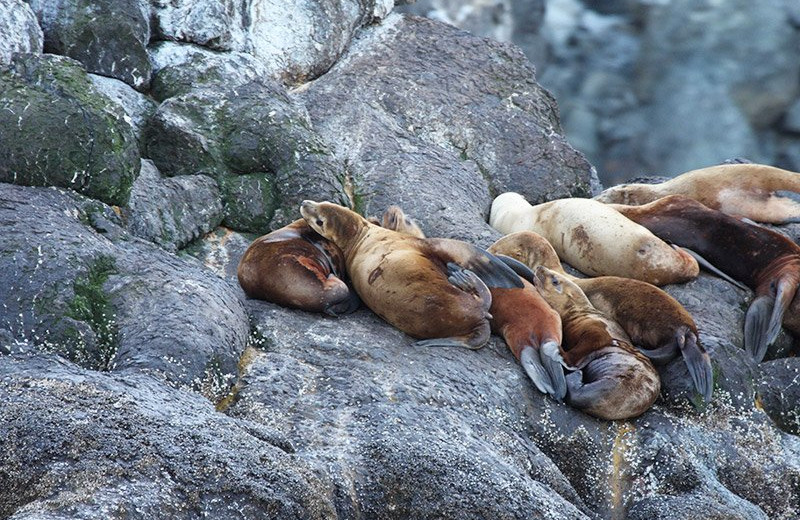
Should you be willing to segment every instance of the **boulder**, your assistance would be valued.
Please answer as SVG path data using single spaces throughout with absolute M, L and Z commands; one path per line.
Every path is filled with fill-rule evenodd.
M 485 224 L 493 195 L 506 191 L 519 191 L 533 203 L 559 197 L 592 195 L 593 168 L 563 139 L 554 99 L 535 82 L 533 70 L 518 48 L 475 36 L 431 20 L 394 14 L 381 25 L 365 29 L 361 38 L 339 65 L 300 92 L 306 102 L 314 127 L 349 165 L 348 178 L 352 205 L 368 214 L 380 213 L 389 205 L 397 202 L 419 221 L 427 235 L 457 237 L 487 245 L 499 236 Z
M 157 104 L 149 97 L 137 91 L 127 84 L 119 80 L 94 74 L 89 74 L 90 79 L 97 90 L 119 106 L 124 113 L 124 119 L 130 125 L 137 140 L 141 141 L 142 133 L 146 123 L 156 110 Z
M 195 259 L 175 257 L 150 243 L 128 235 L 114 211 L 106 205 L 63 190 L 23 187 L 0 183 L 0 220 L 7 223 L 0 241 L 0 265 L 4 266 L 0 283 L 0 327 L 41 350 L 56 352 L 86 368 L 98 370 L 147 372 L 158 375 L 175 386 L 192 388 L 212 397 L 226 391 L 249 334 L 249 323 L 238 293 L 226 282 L 207 272 Z
M 89 72 L 118 79 L 139 90 L 147 90 L 150 81 L 151 67 L 146 48 L 150 38 L 149 15 L 145 0 L 29 0 L 29 4 L 37 15 L 44 32 L 44 50 L 49 53 L 67 56 L 81 62 Z
M 0 43 L 0 66 L 10 64 L 15 53 L 41 53 L 43 49 L 43 41 L 44 37 L 35 15 L 28 4 L 20 0 L 0 0 L 0 34 L 4 35 Z
M 765 362 L 760 365 L 761 371 L 761 377 L 758 383 L 758 396 L 762 407 L 781 429 L 796 435 L 800 435 L 800 359 L 795 357 L 781 359 Z
M 129 202 L 121 211 L 126 227 L 131 234 L 155 243 L 167 250 L 174 252 L 216 228 L 222 222 L 223 210 L 219 188 L 214 180 L 204 175 L 184 175 L 163 179 L 151 160 L 143 160 L 139 177 L 134 183 Z
M 57 186 L 70 188 L 110 204 L 123 204 L 127 201 L 133 181 L 138 173 L 140 160 L 136 139 L 120 108 L 97 90 L 81 66 L 73 60 L 57 56 L 27 54 L 18 58 L 8 69 L 0 71 L 0 135 L 4 144 L 0 149 L 0 181 L 33 186 Z

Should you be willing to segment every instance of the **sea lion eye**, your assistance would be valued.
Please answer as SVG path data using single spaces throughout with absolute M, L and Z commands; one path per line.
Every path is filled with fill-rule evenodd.
M 323 221 L 320 219 L 316 219 L 316 224 L 321 227 L 323 226 Z

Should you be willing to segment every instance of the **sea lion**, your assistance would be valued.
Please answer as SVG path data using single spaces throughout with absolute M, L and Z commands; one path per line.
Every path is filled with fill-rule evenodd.
M 680 303 L 664 291 L 644 281 L 612 276 L 604 276 L 593 278 L 576 278 L 565 272 L 552 245 L 543 237 L 535 233 L 524 231 L 504 236 L 487 249 L 494 255 L 512 257 L 532 269 L 542 265 L 565 276 L 572 281 L 585 293 L 592 305 L 620 325 L 631 339 L 631 343 L 657 364 L 667 363 L 680 354 L 686 364 L 695 387 L 706 402 L 710 401 L 713 387 L 713 374 L 710 357 L 700 342 L 697 327 L 692 317 Z
M 758 222 L 783 223 L 800 221 L 800 174 L 763 164 L 723 164 L 686 172 L 660 184 L 623 184 L 609 188 L 597 196 L 596 200 L 606 203 L 616 203 L 628 205 L 642 205 L 669 195 L 684 195 L 696 200 L 708 207 L 733 216 L 745 217 Z
M 490 322 L 492 332 L 502 336 L 509 348 L 538 390 L 559 400 L 563 399 L 566 392 L 566 383 L 562 365 L 563 361 L 560 351 L 562 332 L 560 315 L 548 305 L 532 285 L 527 281 L 523 280 L 524 287 L 507 289 L 499 288 L 490 288 L 492 302 L 489 311 L 491 315 Z M 420 238 L 425 238 L 424 232 L 397 206 L 392 206 L 384 213 L 382 221 L 383 227 Z
M 745 314 L 745 348 L 757 362 L 762 360 L 769 346 L 778 336 L 785 313 L 796 294 L 800 278 L 800 247 L 782 234 L 744 221 L 708 207 L 693 199 L 682 195 L 671 195 L 641 206 L 609 205 L 628 218 L 650 229 L 655 235 L 695 252 L 723 272 L 754 290 L 756 296 Z
M 329 202 L 306 201 L 301 204 L 301 214 L 313 229 L 336 244 L 344 253 L 347 272 L 357 293 L 367 306 L 386 321 L 415 338 L 428 338 L 416 344 L 424 346 L 462 346 L 475 349 L 483 346 L 490 336 L 489 311 L 491 296 L 488 287 L 523 287 L 522 279 L 502 262 L 485 251 L 461 241 L 446 239 L 421 239 L 376 226 L 351 210 Z
M 545 237 L 554 247 L 559 257 L 582 272 L 590 276 L 611 275 L 637 279 L 657 285 L 684 282 L 696 277 L 700 271 L 697 261 L 686 252 L 673 248 L 644 228 L 630 221 L 601 203 L 590 199 L 573 198 L 555 200 L 532 207 L 519 193 L 507 192 L 495 198 L 491 207 L 490 225 L 505 234 L 526 230 L 533 231 Z
M 611 420 L 632 418 L 641 414 L 651 406 L 660 393 L 660 380 L 657 372 L 650 360 L 631 345 L 629 339 L 619 326 L 591 305 L 588 299 L 578 286 L 563 275 L 540 265 L 535 272 L 535 285 L 544 298 L 561 316 L 563 328 L 564 361 L 576 370 L 566 377 L 567 385 L 566 401 L 571 405 L 599 418 Z
M 359 306 L 359 299 L 343 279 L 345 272 L 344 256 L 338 247 L 315 232 L 302 218 L 286 226 L 254 240 L 246 250 L 238 265 L 237 274 L 240 285 L 248 297 L 268 301 L 284 306 L 336 316 L 354 311 Z

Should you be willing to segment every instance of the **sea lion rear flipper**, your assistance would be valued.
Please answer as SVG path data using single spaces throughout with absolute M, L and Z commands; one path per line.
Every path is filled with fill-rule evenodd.
M 540 357 L 533 346 L 525 346 L 520 353 L 520 362 L 529 379 L 533 382 L 537 389 L 543 393 L 555 396 L 555 390 L 552 384 L 550 376 L 540 361 Z
M 482 249 L 462 241 L 450 239 L 438 238 L 434 239 L 423 239 L 428 247 L 428 253 L 438 258 L 445 263 L 452 262 L 475 273 L 489 288 L 520 288 L 524 286 L 519 276 L 509 267 L 493 255 Z
M 705 402 L 710 402 L 713 388 L 713 372 L 709 355 L 697 341 L 697 337 L 693 332 L 689 331 L 684 335 L 685 341 L 678 342 L 681 347 L 681 353 L 690 375 L 698 392 L 702 395 Z
M 781 329 L 784 314 L 789 307 L 796 294 L 798 286 L 797 282 L 791 276 L 782 276 L 777 283 L 776 295 L 769 324 L 767 328 L 766 337 L 766 345 L 768 346 L 773 343 L 779 334 Z
M 358 295 L 352 289 L 346 299 L 330 304 L 324 309 L 324 313 L 334 317 L 340 317 L 338 316 L 349 314 L 357 310 L 361 306 L 361 301 Z
M 708 271 L 742 289 L 748 290 L 748 287 L 735 280 L 725 273 L 721 271 L 699 254 L 690 249 L 672 244 L 673 248 L 682 250 L 695 258 L 699 265 Z
M 745 349 L 756 362 L 760 362 L 766 353 L 767 348 L 769 344 L 767 340 L 769 327 L 769 317 L 772 313 L 774 305 L 774 299 L 768 295 L 761 295 L 754 299 L 748 309 L 745 317 L 744 336 L 744 345 Z
M 497 258 L 509 267 L 518 275 L 532 284 L 534 283 L 534 273 L 527 265 L 509 256 L 501 254 L 494 254 Z
M 563 400 L 567 390 L 564 372 L 564 367 L 566 363 L 561 355 L 558 343 L 554 341 L 546 341 L 540 346 L 539 353 L 541 363 L 548 374 L 554 390 L 551 394 L 555 399 L 559 401 Z

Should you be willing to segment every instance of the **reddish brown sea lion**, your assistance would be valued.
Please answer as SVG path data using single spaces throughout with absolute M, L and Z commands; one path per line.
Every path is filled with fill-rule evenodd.
M 519 193 L 507 192 L 496 197 L 491 207 L 490 225 L 505 234 L 517 231 L 533 231 L 545 237 L 553 246 L 559 257 L 589 276 L 611 275 L 638 279 L 657 285 L 684 282 L 697 276 L 699 268 L 695 259 L 685 252 L 673 248 L 644 228 L 624 218 L 601 203 L 590 199 L 560 199 L 532 206 Z
M 793 172 L 761 164 L 724 164 L 691 171 L 659 184 L 625 184 L 611 187 L 596 197 L 600 202 L 630 205 L 642 205 L 669 195 L 684 195 L 696 200 L 708 207 L 735 216 L 745 217 L 758 222 L 781 223 L 800 221 L 800 173 Z
M 681 354 L 697 391 L 709 402 L 713 387 L 713 373 L 710 358 L 700 342 L 697 327 L 691 316 L 680 303 L 667 293 L 648 283 L 633 279 L 608 276 L 593 278 L 575 278 L 564 272 L 555 250 L 545 238 L 533 232 L 516 232 L 501 238 L 490 247 L 489 251 L 498 256 L 509 256 L 521 262 L 531 269 L 541 265 L 567 276 L 586 294 L 593 306 L 608 316 L 623 328 L 633 344 L 656 363 L 666 363 Z
M 300 219 L 284 227 L 256 239 L 246 250 L 239 263 L 237 271 L 239 283 L 248 297 L 268 301 L 284 306 L 315 312 L 322 312 L 335 316 L 353 311 L 358 307 L 359 301 L 357 296 L 342 279 L 345 275 L 345 263 L 343 254 L 337 246 L 321 236 L 308 226 L 304 219 Z
M 610 205 L 625 216 L 649 229 L 659 237 L 695 252 L 723 272 L 754 290 L 755 298 L 748 309 L 745 320 L 745 348 L 757 362 L 762 360 L 769 346 L 777 337 L 786 311 L 795 296 L 800 280 L 800 247 L 782 234 L 747 222 L 710 208 L 691 198 L 680 195 L 672 195 L 641 206 Z
M 489 311 L 491 295 L 487 287 L 523 287 L 521 279 L 501 261 L 487 252 L 461 241 L 445 239 L 421 239 L 376 226 L 349 209 L 327 202 L 303 201 L 300 212 L 313 229 L 340 247 L 344 254 L 348 274 L 357 293 L 368 307 L 391 324 L 415 338 L 430 338 L 416 343 L 425 346 L 464 346 L 470 348 L 481 348 L 490 336 Z
M 535 272 L 535 285 L 544 298 L 562 316 L 564 361 L 576 370 L 566 377 L 567 385 L 566 401 L 571 405 L 599 418 L 612 420 L 636 417 L 648 409 L 660 393 L 660 379 L 650 360 L 631 345 L 628 338 L 618 325 L 593 307 L 581 289 L 565 276 L 540 265 Z

